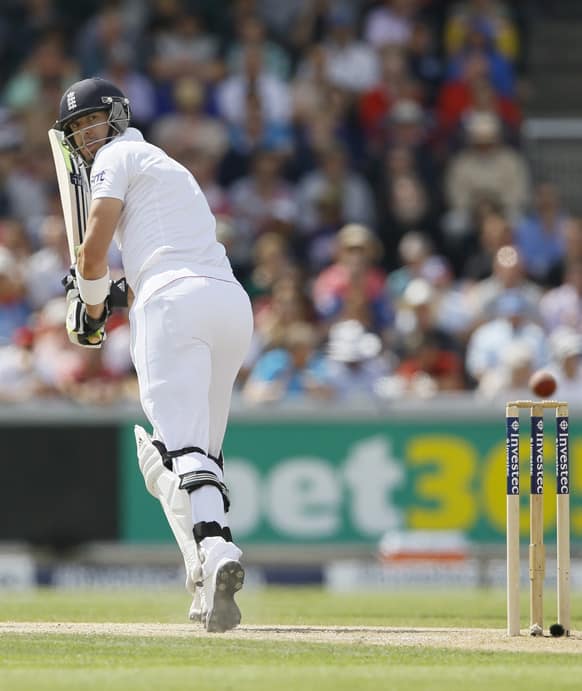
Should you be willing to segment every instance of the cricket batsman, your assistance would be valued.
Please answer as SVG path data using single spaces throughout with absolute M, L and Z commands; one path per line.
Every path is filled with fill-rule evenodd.
M 189 617 L 201 619 L 208 632 L 222 632 L 238 626 L 241 616 L 233 596 L 243 586 L 244 570 L 240 563 L 241 551 L 233 542 L 226 515 L 230 498 L 224 480 L 222 447 L 234 381 L 248 349 L 252 332 L 252 314 L 249 298 L 234 276 L 223 246 L 215 238 L 215 219 L 196 180 L 189 171 L 158 148 L 146 142 L 138 130 L 130 126 L 130 101 L 114 84 L 102 79 L 90 78 L 75 83 L 63 93 L 56 128 L 64 133 L 66 145 L 87 166 L 91 189 L 91 200 L 85 236 L 77 252 L 77 262 L 67 279 L 67 327 L 71 341 L 92 348 L 104 342 L 110 307 L 110 274 L 107 262 L 108 249 L 113 239 L 120 249 L 127 283 L 134 297 L 129 314 L 131 333 L 131 355 L 136 370 L 142 407 L 154 430 L 152 439 L 140 426 L 135 427 L 138 460 L 147 488 L 160 502 L 185 560 L 186 586 L 194 598 Z

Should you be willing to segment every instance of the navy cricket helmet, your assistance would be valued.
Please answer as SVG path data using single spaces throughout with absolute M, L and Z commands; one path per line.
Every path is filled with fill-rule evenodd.
M 106 80 L 99 78 L 88 78 L 75 83 L 66 90 L 61 99 L 59 109 L 59 118 L 55 124 L 55 128 L 63 131 L 65 135 L 69 134 L 68 125 L 77 118 L 98 111 L 104 111 L 109 112 L 109 124 L 116 130 L 115 134 L 121 134 L 128 128 L 130 116 L 129 100 L 117 86 Z

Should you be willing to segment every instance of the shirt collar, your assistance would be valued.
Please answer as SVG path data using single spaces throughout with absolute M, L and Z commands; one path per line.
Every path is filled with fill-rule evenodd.
M 132 127 L 128 127 L 124 133 L 120 135 L 115 136 L 106 144 L 98 150 L 94 160 L 93 165 L 97 160 L 101 152 L 115 144 L 116 142 L 123 141 L 134 141 L 143 142 L 144 138 L 141 132 L 137 129 Z

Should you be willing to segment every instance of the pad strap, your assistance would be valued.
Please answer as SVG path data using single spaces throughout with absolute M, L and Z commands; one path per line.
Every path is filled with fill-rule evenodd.
M 224 470 L 224 459 L 222 450 L 221 450 L 218 457 L 214 457 L 209 452 L 208 457 L 209 458 L 215 462 L 222 471 Z
M 156 440 L 152 440 L 152 443 L 160 453 L 164 465 L 168 470 L 173 470 L 173 466 L 172 459 L 191 453 L 198 453 L 202 455 L 207 456 L 206 452 L 202 449 L 198 447 L 185 447 L 185 448 L 173 451 L 168 451 L 164 444 L 160 441 Z
M 179 488 L 186 490 L 189 494 L 206 485 L 214 486 L 222 493 L 225 514 L 228 512 L 230 505 L 229 493 L 225 484 L 212 472 L 202 470 L 200 471 L 193 471 L 180 475 L 180 483 Z
M 206 522 L 202 521 L 195 524 L 193 528 L 193 533 L 195 541 L 199 544 L 204 539 L 208 537 L 222 537 L 227 542 L 232 542 L 232 535 L 229 526 L 221 527 L 216 521 L 210 522 Z

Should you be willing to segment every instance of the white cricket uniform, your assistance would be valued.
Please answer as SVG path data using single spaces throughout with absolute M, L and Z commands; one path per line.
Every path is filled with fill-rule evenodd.
M 92 198 L 115 198 L 125 203 L 114 238 L 121 252 L 126 279 L 136 295 L 130 313 L 132 358 L 137 372 L 143 409 L 154 429 L 154 435 L 170 450 L 197 447 L 218 458 L 222 447 L 234 381 L 249 347 L 252 330 L 252 314 L 249 298 L 233 274 L 223 246 L 215 238 L 215 219 L 199 186 L 191 173 L 160 149 L 146 142 L 138 130 L 129 127 L 124 134 L 115 138 L 97 152 L 91 171 Z M 178 473 L 200 470 L 217 471 L 216 463 L 203 454 L 191 453 L 175 460 L 174 465 Z

